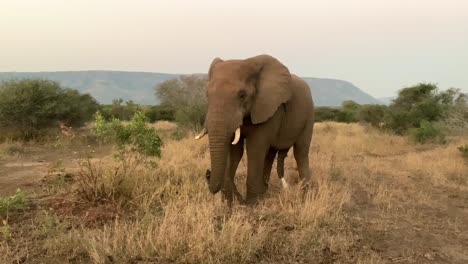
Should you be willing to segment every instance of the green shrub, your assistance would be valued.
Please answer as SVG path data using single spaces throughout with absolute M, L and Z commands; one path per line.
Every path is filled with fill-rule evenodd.
M 77 90 L 66 89 L 62 88 L 58 83 L 53 81 L 40 79 L 21 79 L 0 83 L 0 127 L 3 131 L 3 137 L 9 137 L 15 139 L 30 139 L 39 137 L 52 128 L 58 128 L 58 124 L 61 120 L 68 126 L 80 126 L 92 118 L 93 113 L 97 110 L 98 106 L 97 102 L 88 94 L 80 94 Z
M 464 145 L 458 147 L 458 149 L 462 155 L 463 157 L 468 158 L 468 144 L 464 144 Z
M 110 121 L 106 121 L 102 114 L 99 112 L 96 113 L 95 118 L 94 131 L 97 137 L 105 142 L 115 144 L 122 150 L 127 146 L 132 146 L 132 150 L 147 156 L 153 156 L 160 157 L 160 150 L 162 142 L 155 129 L 147 125 L 147 121 L 146 116 L 138 110 L 127 125 L 122 124 L 120 120 L 114 118 Z
M 419 127 L 417 128 L 412 129 L 410 133 L 415 141 L 422 144 L 431 142 L 440 143 L 445 143 L 445 135 L 443 126 L 440 123 L 432 122 L 426 120 L 422 120 Z

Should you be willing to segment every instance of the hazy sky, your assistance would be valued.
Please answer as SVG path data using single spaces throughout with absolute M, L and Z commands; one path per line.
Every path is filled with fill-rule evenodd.
M 277 57 L 294 73 L 304 77 L 336 78 L 349 81 L 376 97 L 389 96 L 402 87 L 424 81 L 438 83 L 440 88 L 458 87 L 468 92 L 468 0 L 377 0 L 253 1 L 240 0 L 235 1 L 127 0 L 0 0 L 0 71 L 118 70 L 181 73 L 206 72 L 213 58 L 244 58 L 264 53 Z

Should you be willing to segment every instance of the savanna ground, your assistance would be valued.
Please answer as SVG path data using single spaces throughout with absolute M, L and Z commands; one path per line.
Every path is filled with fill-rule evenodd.
M 208 191 L 204 177 L 205 171 L 209 166 L 209 152 L 206 138 L 194 142 L 192 134 L 178 141 L 170 139 L 171 124 L 160 127 L 164 142 L 162 158 L 144 163 L 136 156 L 129 155 L 123 163 L 112 157 L 110 147 L 86 142 L 82 139 L 58 139 L 49 144 L 3 143 L 0 147 L 0 197 L 13 195 L 17 187 L 25 190 L 27 198 L 23 208 L 3 214 L 0 241 L 0 263 L 468 263 L 468 163 L 455 148 L 463 143 L 463 138 L 450 138 L 446 145 L 419 145 L 412 143 L 406 138 L 388 134 L 358 124 L 318 123 L 315 128 L 310 157 L 311 168 L 315 181 L 313 190 L 304 194 L 295 185 L 299 177 L 291 151 L 286 159 L 285 176 L 292 186 L 284 191 L 273 169 L 268 196 L 253 208 L 235 204 L 231 211 L 221 201 L 220 195 L 213 196 Z M 244 193 L 247 161 L 243 160 L 239 166 L 236 179 L 238 188 Z

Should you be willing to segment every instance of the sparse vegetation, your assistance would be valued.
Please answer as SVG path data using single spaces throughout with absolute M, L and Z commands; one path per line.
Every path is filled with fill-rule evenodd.
M 75 157 L 81 165 L 73 168 L 68 161 L 57 166 L 73 179 L 62 184 L 71 184 L 74 188 L 66 188 L 44 200 L 40 199 L 34 202 L 37 206 L 22 220 L 22 214 L 14 214 L 15 218 L 1 225 L 0 262 L 9 263 L 19 258 L 27 262 L 48 262 L 52 260 L 88 263 L 128 263 L 134 261 L 153 263 L 175 262 L 180 263 L 312 263 L 330 262 L 345 263 L 382 263 L 410 258 L 413 262 L 424 263 L 429 256 L 447 263 L 458 263 L 464 253 L 459 247 L 465 242 L 457 235 L 466 231 L 466 211 L 453 205 L 450 215 L 446 213 L 448 201 L 454 205 L 463 203 L 463 195 L 468 189 L 465 162 L 459 158 L 458 141 L 449 141 L 444 145 L 416 145 L 407 138 L 383 132 L 368 126 L 328 122 L 317 124 L 310 157 L 315 184 L 311 192 L 305 194 L 296 187 L 297 173 L 294 160 L 287 157 L 285 164 L 285 174 L 292 187 L 284 191 L 273 169 L 269 193 L 259 204 L 251 208 L 236 204 L 229 211 L 218 196 L 211 195 L 207 189 L 204 173 L 209 166 L 209 153 L 206 138 L 194 142 L 192 135 L 175 140 L 167 139 L 157 166 L 150 167 L 138 162 L 139 153 L 129 151 L 126 160 L 113 158 L 110 152 L 101 157 Z M 240 193 L 245 193 L 246 157 L 239 165 L 236 181 Z M 453 236 L 451 241 L 440 239 L 427 240 L 426 236 L 437 237 Z M 175 127 L 163 123 L 164 130 L 173 131 Z M 86 150 L 97 148 L 95 155 L 99 152 L 97 145 Z M 457 252 L 447 251 L 447 246 Z

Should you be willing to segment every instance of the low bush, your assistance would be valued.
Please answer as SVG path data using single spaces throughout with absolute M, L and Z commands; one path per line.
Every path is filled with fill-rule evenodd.
M 132 150 L 137 152 L 143 155 L 160 157 L 161 148 L 162 142 L 156 131 L 153 127 L 148 126 L 146 117 L 142 112 L 138 111 L 134 115 L 129 123 L 125 125 L 119 120 L 115 118 L 107 122 L 101 113 L 97 112 L 95 116 L 94 131 L 98 138 L 105 142 L 117 145 L 120 150 L 122 150 L 127 146 L 131 146 Z
M 413 138 L 417 143 L 421 143 L 422 144 L 431 142 L 432 143 L 445 143 L 445 134 L 443 125 L 439 123 L 434 122 L 430 122 L 426 120 L 422 120 L 418 128 L 415 128 L 411 130 L 410 129 L 410 133 Z

